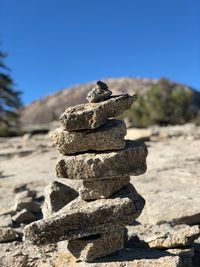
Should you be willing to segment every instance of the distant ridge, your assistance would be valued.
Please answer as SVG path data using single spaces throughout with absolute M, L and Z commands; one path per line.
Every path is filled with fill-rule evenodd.
M 68 88 L 63 89 L 40 100 L 37 100 L 26 106 L 21 110 L 21 121 L 22 125 L 43 124 L 51 122 L 57 120 L 62 112 L 68 107 L 82 103 L 86 103 L 86 97 L 88 93 L 94 86 L 96 82 L 90 82 L 88 83 L 79 85 Z M 139 94 L 143 94 L 154 85 L 159 84 L 159 79 L 135 78 L 129 78 L 126 77 L 122 78 L 111 78 L 103 80 L 107 83 L 109 87 L 113 92 L 113 94 L 126 93 L 133 94 L 133 92 L 137 92 Z M 193 106 L 198 109 L 200 109 L 200 93 L 196 91 L 190 87 L 176 83 L 171 81 L 171 83 L 176 84 L 180 86 L 185 90 L 191 90 L 193 93 Z

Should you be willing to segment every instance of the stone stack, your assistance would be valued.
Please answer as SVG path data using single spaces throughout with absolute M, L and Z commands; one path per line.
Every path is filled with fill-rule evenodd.
M 111 96 L 111 92 L 105 84 L 99 81 L 94 89 L 89 93 L 88 97 L 89 103 L 67 108 L 60 118 L 61 126 L 52 133 L 52 137 L 56 146 L 62 155 L 57 164 L 56 169 L 58 178 L 73 179 L 78 179 L 82 181 L 82 185 L 79 191 L 78 197 L 73 193 L 72 202 L 68 201 L 57 209 L 50 208 L 50 202 L 46 202 L 44 218 L 25 227 L 25 238 L 36 244 L 40 244 L 56 242 L 63 240 L 68 240 L 68 249 L 77 259 L 88 262 L 100 257 L 108 255 L 123 248 L 124 246 L 124 232 L 125 226 L 133 222 L 140 214 L 145 204 L 144 200 L 130 183 L 130 175 L 142 175 L 146 170 L 146 166 L 147 148 L 143 143 L 129 140 L 124 140 L 126 133 L 126 127 L 124 122 L 114 118 L 121 114 L 131 106 L 136 99 L 136 95 L 131 96 L 127 94 L 114 96 Z M 63 195 L 64 194 L 70 191 L 69 188 L 65 190 L 61 190 Z M 58 181 L 55 188 L 59 188 Z M 63 184 L 59 187 L 63 188 Z

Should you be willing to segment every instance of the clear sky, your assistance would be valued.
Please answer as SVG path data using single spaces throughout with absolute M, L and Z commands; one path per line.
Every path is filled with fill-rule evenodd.
M 0 39 L 2 43 L 0 49 L 9 53 L 6 63 L 12 70 L 11 74 L 18 88 L 23 91 L 23 102 L 27 103 L 60 89 L 76 84 L 108 77 L 119 77 L 123 76 L 156 78 L 163 76 L 194 87 L 200 90 L 200 0 L 195 0 L 0 0 Z

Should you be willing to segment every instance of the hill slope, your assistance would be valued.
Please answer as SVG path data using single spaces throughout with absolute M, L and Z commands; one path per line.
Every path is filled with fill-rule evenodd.
M 62 112 L 68 107 L 78 104 L 86 102 L 86 97 L 88 93 L 94 86 L 95 82 L 84 84 L 61 90 L 42 99 L 34 102 L 28 105 L 21 110 L 21 121 L 22 125 L 38 124 L 42 124 L 51 122 L 57 120 Z M 159 79 L 153 79 L 131 78 L 112 78 L 104 80 L 113 92 L 113 94 L 126 93 L 133 94 L 133 92 L 137 92 L 139 94 L 143 94 L 149 89 L 153 86 L 159 83 Z M 200 93 L 190 88 L 183 85 L 179 85 L 185 90 L 191 90 L 193 93 L 193 104 L 196 108 L 200 109 Z

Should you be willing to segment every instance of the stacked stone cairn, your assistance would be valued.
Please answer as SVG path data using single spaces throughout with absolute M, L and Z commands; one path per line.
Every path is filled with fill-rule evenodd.
M 68 250 L 79 260 L 89 262 L 117 251 L 124 247 L 124 234 L 125 226 L 130 224 L 140 215 L 145 204 L 145 200 L 140 196 L 130 182 L 130 175 L 142 175 L 146 170 L 147 147 L 141 142 L 124 140 L 126 133 L 126 127 L 124 122 L 115 118 L 131 107 L 131 106 L 136 99 L 136 95 L 131 96 L 127 94 L 119 95 L 113 95 L 105 83 L 98 81 L 96 87 L 89 93 L 87 98 L 89 103 L 67 108 L 60 118 L 61 126 L 52 133 L 52 137 L 59 151 L 62 155 L 57 164 L 56 169 L 58 178 L 75 179 L 83 181 L 77 197 L 73 190 L 63 184 L 59 186 L 59 182 L 54 183 L 54 190 L 59 196 L 59 192 L 65 195 L 73 193 L 72 202 L 67 201 L 60 206 L 50 210 L 47 197 L 45 210 L 43 219 L 32 223 L 25 227 L 25 238 L 36 244 L 52 243 L 64 240 L 68 240 Z

